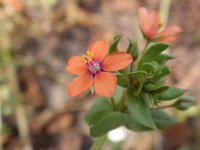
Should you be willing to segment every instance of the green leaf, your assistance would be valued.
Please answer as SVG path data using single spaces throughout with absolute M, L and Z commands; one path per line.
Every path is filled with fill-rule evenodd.
M 137 132 L 144 131 L 152 130 L 152 129 L 143 125 L 138 122 L 132 117 L 129 115 L 125 115 L 126 119 L 125 127 L 126 127 L 130 130 Z
M 116 75 L 117 79 L 117 84 L 123 87 L 128 87 L 129 85 L 129 78 L 125 75 Z
M 151 113 L 153 119 L 159 129 L 163 129 L 169 127 L 169 126 L 177 123 L 177 120 L 175 118 L 161 110 L 153 110 Z
M 90 127 L 90 134 L 95 137 L 97 137 L 102 135 L 113 129 L 114 129 L 120 126 L 125 124 L 125 118 L 123 114 L 119 112 L 111 112 L 109 113 L 103 117 L 98 120 L 99 121 L 95 123 L 95 124 Z
M 106 98 L 101 98 L 97 100 L 96 101 L 88 112 L 86 113 L 85 118 L 85 119 L 89 126 L 93 125 L 94 124 L 101 118 L 109 113 L 113 111 L 112 105 L 110 101 L 110 99 Z
M 192 106 L 195 106 L 197 103 L 195 99 L 193 98 L 195 97 L 189 96 L 186 96 L 182 97 L 176 101 L 173 105 L 176 109 L 183 110 L 185 110 Z
M 157 83 L 153 83 L 149 82 L 145 84 L 144 83 L 144 88 L 148 91 L 153 91 L 162 90 L 164 87 L 164 89 L 169 87 L 163 84 Z
M 167 54 L 161 54 L 157 56 L 155 60 L 160 64 L 166 63 L 168 60 L 176 58 L 175 57 L 175 56 Z
M 129 39 L 129 45 L 127 51 L 129 53 L 132 55 L 134 62 L 138 57 L 139 52 L 137 42 Z
M 143 56 L 139 63 L 139 68 L 141 68 L 143 63 L 148 62 L 154 61 L 155 59 L 158 55 L 169 47 L 169 45 L 165 43 L 159 43 L 155 44 L 149 47 L 146 52 Z
M 114 37 L 114 40 L 111 46 L 110 47 L 109 54 L 113 53 L 118 51 L 118 44 L 122 37 L 122 35 L 118 35 Z
M 141 96 L 135 96 L 134 93 L 133 89 L 130 87 L 128 90 L 126 100 L 126 104 L 131 115 L 131 117 L 132 117 L 137 121 L 143 125 L 150 128 L 157 130 L 157 128 L 153 120 L 152 119 L 150 112 L 150 108 L 148 107 L 144 101 Z
M 156 77 L 157 78 L 161 78 L 167 75 L 171 72 L 170 68 L 165 64 L 164 65 L 160 65 L 158 69 L 158 71 Z
M 164 86 L 161 88 L 151 92 L 155 93 L 153 94 L 162 93 L 169 89 L 170 87 L 166 85 L 167 86 Z
M 185 90 L 173 87 L 171 87 L 169 88 L 163 92 L 159 93 L 156 93 L 155 96 L 156 96 L 158 100 L 165 100 L 163 101 L 168 100 L 172 100 L 181 96 L 185 93 Z
M 149 63 L 143 63 L 142 65 L 142 69 L 140 69 L 146 72 L 147 72 L 148 75 L 147 76 L 148 78 L 152 78 L 156 75 L 157 71 L 157 69 L 158 67 L 156 62 L 153 62 Z
M 147 76 L 147 72 L 143 71 L 137 71 L 134 73 L 132 74 L 137 78 L 139 82 L 144 82 L 146 80 Z
M 135 77 L 140 81 L 144 81 L 142 80 L 146 79 L 147 75 L 147 72 L 143 71 L 135 71 L 131 72 L 122 74 L 114 74 L 118 77 L 119 76 L 123 76 L 127 78 L 128 78 L 132 75 L 134 75 L 134 77 Z

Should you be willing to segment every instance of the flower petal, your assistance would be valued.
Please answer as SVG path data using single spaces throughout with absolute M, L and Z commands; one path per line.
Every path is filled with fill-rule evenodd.
M 175 36 L 166 36 L 168 37 L 164 37 L 159 40 L 161 42 L 173 42 L 177 39 L 176 38 Z
M 143 32 L 148 39 L 153 39 L 155 37 L 158 30 L 160 26 L 161 20 L 161 18 L 158 12 L 157 11 L 153 11 L 149 13 L 147 9 L 143 7 L 139 8 L 139 19 L 141 20 L 139 20 L 141 28 Z
M 117 80 L 115 76 L 111 73 L 105 72 L 99 72 L 99 73 L 95 75 L 94 82 L 94 88 L 97 94 L 100 96 L 112 97 L 114 94 L 117 84 Z
M 109 42 L 105 40 L 99 40 L 101 41 L 97 41 L 91 44 L 90 43 L 89 50 L 89 51 L 93 53 L 94 55 L 93 54 L 93 59 L 99 62 L 103 61 L 108 53 L 109 49 Z
M 140 25 L 143 31 L 144 33 L 148 27 L 148 21 L 149 15 L 147 9 L 144 7 L 140 7 L 139 10 L 139 19 Z
M 149 24 L 148 22 L 149 26 L 148 24 L 148 30 L 147 28 L 149 38 L 151 39 L 155 38 L 156 34 L 158 31 L 160 27 L 161 23 L 161 18 L 158 12 L 156 11 L 152 11 L 150 14 L 148 20 L 149 18 Z
M 102 65 L 104 71 L 115 71 L 120 70 L 124 68 L 130 64 L 133 60 L 132 56 L 129 53 L 125 52 L 116 52 L 114 53 L 110 54 L 112 55 L 108 55 L 102 63 L 101 65 Z
M 67 89 L 70 96 L 76 96 L 80 95 L 85 92 L 92 86 L 93 82 L 93 78 L 92 74 L 91 74 L 88 72 L 84 73 L 86 74 L 81 75 L 81 76 L 76 78 L 68 85 Z
M 182 32 L 183 30 L 178 26 L 173 26 L 166 28 L 162 33 L 161 31 L 160 35 L 163 35 L 163 39 L 162 37 L 160 41 L 165 42 L 172 42 L 176 39 L 175 35 Z
M 161 33 L 164 34 L 165 36 L 174 35 L 180 33 L 184 30 L 178 26 L 172 26 L 167 28 Z
M 87 65 L 82 62 L 84 60 L 79 56 L 74 56 L 70 58 L 66 67 L 66 70 L 71 73 L 76 75 L 80 75 L 86 72 L 88 68 Z

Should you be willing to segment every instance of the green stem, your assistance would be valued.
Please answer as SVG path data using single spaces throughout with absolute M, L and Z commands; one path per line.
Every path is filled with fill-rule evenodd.
M 101 150 L 101 149 L 103 145 L 106 140 L 107 136 L 105 133 L 103 136 L 97 138 L 91 149 L 92 150 Z
M 145 80 L 143 80 L 140 84 L 138 89 L 136 93 L 135 93 L 137 97 L 139 95 L 141 91 Z
M 139 57 L 135 63 L 136 68 L 137 68 L 139 63 L 143 56 L 146 52 L 149 45 L 151 41 L 147 41 L 144 47 L 142 52 Z
M 130 66 L 130 72 L 134 71 L 133 70 L 133 66 L 134 62 L 132 62 Z
M 139 62 L 143 56 L 146 52 L 149 45 L 151 41 L 147 41 L 144 47 L 139 59 L 138 58 Z
M 173 107 L 173 104 L 169 104 L 171 105 L 161 106 L 163 107 L 157 107 L 153 109 L 160 110 L 158 109 L 163 109 L 171 107 Z
M 138 67 L 138 65 L 140 61 L 146 52 L 149 45 L 151 41 L 147 41 L 140 56 L 138 59 L 139 60 L 135 63 L 136 67 L 137 69 Z M 136 93 L 136 95 L 139 95 L 142 89 L 144 82 L 140 83 L 139 87 Z M 143 81 L 145 81 L 144 79 Z

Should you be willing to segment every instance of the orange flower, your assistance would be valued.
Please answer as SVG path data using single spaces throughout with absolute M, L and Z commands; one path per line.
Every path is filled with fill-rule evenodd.
M 71 73 L 79 76 L 76 78 L 69 84 L 67 89 L 70 96 L 77 96 L 87 91 L 93 86 L 96 93 L 100 96 L 112 97 L 114 94 L 115 88 L 116 90 L 117 81 L 116 77 L 110 72 L 113 72 L 122 69 L 127 66 L 132 62 L 132 57 L 129 53 L 123 52 L 116 52 L 111 54 L 107 56 L 107 55 L 109 51 L 109 42 L 104 40 L 100 40 L 102 41 L 97 41 L 91 44 L 88 49 L 87 54 L 88 55 L 83 55 L 82 57 L 78 56 L 71 57 L 68 62 L 66 69 L 67 71 Z
M 142 7 L 140 8 L 139 9 L 139 19 L 140 27 L 146 39 L 151 40 L 156 40 L 166 42 L 173 42 L 175 39 L 175 35 L 183 31 L 182 30 L 179 26 L 173 26 L 166 28 L 162 30 L 161 27 L 162 27 L 162 23 L 161 18 L 158 12 L 157 11 L 153 11 L 149 13 L 146 8 Z

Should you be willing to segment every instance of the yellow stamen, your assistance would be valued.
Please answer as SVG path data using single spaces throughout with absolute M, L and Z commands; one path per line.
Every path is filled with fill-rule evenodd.
M 94 54 L 92 52 L 88 51 L 86 52 L 89 57 L 92 58 Z
M 89 63 L 93 61 L 92 56 L 93 58 L 93 53 L 89 51 L 85 52 L 88 54 L 86 55 L 82 55 L 81 57 L 83 58 L 83 62 L 84 64 Z
M 85 55 L 80 56 L 83 58 L 87 58 L 87 56 Z

